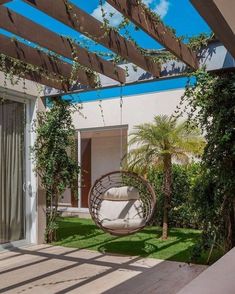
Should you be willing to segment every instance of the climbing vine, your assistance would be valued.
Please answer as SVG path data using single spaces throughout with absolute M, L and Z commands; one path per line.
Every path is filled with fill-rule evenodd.
M 203 157 L 203 172 L 196 185 L 194 190 L 195 200 L 194 202 L 200 213 L 201 217 L 201 221 L 204 227 L 204 239 L 203 246 L 224 245 L 225 252 L 235 246 L 235 127 L 235 73 L 211 74 L 204 70 L 200 70 L 193 74 L 197 80 L 193 85 L 189 83 L 186 88 L 184 96 L 182 98 L 181 105 L 186 105 L 186 110 L 190 121 L 194 121 L 203 129 L 207 143 Z
M 40 176 L 41 184 L 46 191 L 47 201 L 47 216 L 46 239 L 49 243 L 56 239 L 57 221 L 57 212 L 58 204 L 66 188 L 72 188 L 75 194 L 77 190 L 76 187 L 77 180 L 80 169 L 74 156 L 75 152 L 75 130 L 72 122 L 71 111 L 74 107 L 70 102 L 65 101 L 58 97 L 50 102 L 50 111 L 44 112 L 38 112 L 36 121 L 33 129 L 37 134 L 36 141 L 32 149 L 32 152 L 35 163 L 35 171 Z
M 77 56 L 77 50 L 75 45 L 75 41 L 70 38 L 67 38 L 70 43 L 72 50 L 72 57 L 71 55 L 72 63 L 72 69 L 70 75 L 70 77 L 66 78 L 63 76 L 54 73 L 50 73 L 42 68 L 38 66 L 22 62 L 22 61 L 11 57 L 4 54 L 0 54 L 0 69 L 4 74 L 4 85 L 6 88 L 6 80 L 10 81 L 12 85 L 18 84 L 23 78 L 24 82 L 24 76 L 28 74 L 29 75 L 38 75 L 49 81 L 54 82 L 59 82 L 63 84 L 72 85 L 77 82 L 77 74 L 78 70 L 83 70 L 89 77 L 93 78 L 95 87 L 100 87 L 100 79 L 98 74 L 91 69 L 86 67 L 79 63 Z M 34 48 L 42 52 L 46 52 L 50 59 L 56 64 L 62 64 L 63 62 L 61 56 L 53 52 L 47 50 L 35 44 Z M 13 43 L 17 38 L 13 37 L 11 39 Z
M 98 88 L 101 86 L 99 75 L 91 69 L 80 64 L 77 54 L 77 49 L 76 44 L 78 44 L 89 51 L 90 47 L 87 42 L 92 42 L 92 46 L 94 50 L 94 45 L 98 45 L 100 39 L 89 35 L 87 31 L 83 34 L 88 38 L 80 38 L 79 41 L 65 36 L 70 43 L 72 50 L 72 69 L 70 78 L 65 79 L 64 77 L 56 75 L 49 75 L 47 71 L 32 65 L 27 65 L 22 62 L 12 58 L 4 56 L 2 53 L 0 59 L 0 69 L 5 73 L 5 80 L 10 80 L 13 84 L 19 82 L 23 73 L 31 73 L 38 74 L 49 81 L 49 80 L 53 81 L 62 82 L 63 84 L 72 85 L 77 82 L 77 71 L 80 69 L 86 72 L 88 76 L 92 77 L 95 82 L 95 87 Z M 104 0 L 99 0 L 99 4 L 101 9 L 102 19 L 102 27 L 105 31 L 104 37 L 109 34 L 111 30 L 114 30 L 122 35 L 129 40 L 132 41 L 141 54 L 150 58 L 157 64 L 162 64 L 171 60 L 178 59 L 172 54 L 165 50 L 147 50 L 138 45 L 134 38 L 132 36 L 129 29 L 132 24 L 124 15 L 120 24 L 116 27 L 111 26 L 109 19 L 113 17 L 113 13 L 107 13 L 104 8 Z M 199 50 L 202 46 L 206 46 L 211 37 L 204 34 L 199 35 L 199 36 L 188 39 L 188 45 L 194 50 Z M 104 58 L 111 59 L 114 64 L 116 65 L 127 61 L 117 54 L 98 50 L 94 53 Z M 138 2 L 146 13 L 151 15 L 154 20 L 156 26 L 163 23 L 160 17 L 148 7 L 140 0 Z M 79 18 L 74 11 L 71 3 L 67 0 L 65 0 L 66 8 L 75 21 L 79 22 Z M 59 63 L 63 61 L 59 55 L 47 50 L 47 53 L 55 63 Z M 175 39 L 180 40 L 185 39 L 185 37 L 177 37 L 174 30 L 171 27 L 164 25 L 167 29 L 172 32 L 172 35 Z M 45 51 L 45 49 L 35 45 L 34 47 L 41 51 Z M 125 66 L 126 76 L 129 76 L 129 68 Z M 133 70 L 136 71 L 137 67 L 133 64 Z M 8 65 L 5 64 L 8 58 L 11 62 L 7 61 Z M 138 30 L 137 26 L 134 30 Z M 13 41 L 16 38 L 12 38 Z
M 10 57 L 3 54 L 0 54 L 0 69 L 4 74 L 4 84 L 6 87 L 6 81 L 10 81 L 12 85 L 18 84 L 22 77 L 26 74 L 32 75 L 37 74 L 43 77 L 48 80 L 54 81 L 58 81 L 58 77 L 62 83 L 67 81 L 61 76 L 62 77 L 57 76 L 53 77 L 53 76 L 48 74 L 48 72 L 39 67 L 33 65 L 27 64 L 19 60 Z

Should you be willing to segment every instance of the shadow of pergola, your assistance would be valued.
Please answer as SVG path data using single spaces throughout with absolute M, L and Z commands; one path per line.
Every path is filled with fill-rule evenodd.
M 55 293 L 59 294 L 80 291 L 76 293 L 138 293 L 141 288 L 143 293 L 152 293 L 153 289 L 161 287 L 172 288 L 172 292 L 159 292 L 162 293 L 176 293 L 175 291 L 180 289 L 198 275 L 205 267 L 192 265 L 169 261 L 163 261 L 138 257 L 106 254 L 84 250 L 50 246 L 45 245 L 21 249 L 17 248 L 13 248 L 11 252 L 14 256 L 12 257 L 8 255 L 8 259 L 5 259 L 4 254 L 0 258 L 0 289 L 0 293 L 33 293 L 38 289 L 49 289 L 49 293 Z M 13 266 L 4 266 L 4 262 L 9 261 L 9 258 L 20 258 L 19 263 L 15 262 Z M 56 269 L 50 269 L 51 264 L 59 263 Z M 32 277 L 32 270 L 38 269 Z M 8 279 L 7 284 L 2 282 Z M 21 277 L 20 281 L 15 281 L 15 277 L 19 280 Z M 26 256 L 26 261 L 21 259 Z M 61 262 L 65 263 L 61 267 Z M 167 281 L 166 286 L 164 280 Z

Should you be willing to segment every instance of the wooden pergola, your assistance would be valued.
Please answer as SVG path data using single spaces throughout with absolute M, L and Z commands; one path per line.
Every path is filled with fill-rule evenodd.
M 75 59 L 79 66 L 76 70 L 76 74 L 75 81 L 88 88 L 96 88 L 96 82 L 94 72 L 104 75 L 123 84 L 126 82 L 126 74 L 124 69 L 118 66 L 113 62 L 104 59 L 73 42 L 70 39 L 53 32 L 2 5 L 12 0 L 0 0 L 0 28 L 1 28 L 40 47 L 34 48 L 19 40 L 0 35 L 0 54 L 6 55 L 9 59 L 6 64 L 10 69 L 15 60 L 21 61 L 23 64 L 36 66 L 47 73 L 48 78 L 38 73 L 33 72 L 21 73 L 22 77 L 38 82 L 53 88 L 65 91 L 69 90 L 71 86 L 71 74 L 73 70 L 72 63 Z M 49 16 L 111 50 L 125 60 L 134 64 L 143 69 L 154 77 L 159 78 L 161 74 L 161 65 L 155 62 L 153 58 L 149 56 L 145 56 L 137 47 L 135 43 L 121 36 L 116 30 L 111 28 L 107 30 L 102 23 L 78 7 L 69 2 L 69 9 L 67 0 L 22 0 L 27 4 L 45 13 Z M 154 15 L 142 5 L 139 4 L 139 0 L 108 0 L 106 1 L 137 26 L 143 30 L 189 67 L 193 69 L 197 69 L 199 65 L 196 54 L 185 44 L 174 36 L 174 34 L 161 22 L 157 21 Z M 52 53 L 59 57 L 52 57 Z
M 235 0 L 206 0 L 208 1 L 200 0 L 190 0 L 191 2 L 200 14 L 205 20 L 211 28 L 215 34 L 228 50 L 232 55 L 235 59 L 235 16 L 234 18 L 235 11 Z

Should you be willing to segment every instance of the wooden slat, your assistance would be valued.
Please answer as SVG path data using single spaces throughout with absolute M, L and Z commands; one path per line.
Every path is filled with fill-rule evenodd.
M 235 1 L 233 0 L 191 0 L 191 2 L 195 7 L 211 28 L 215 34 L 233 56 L 235 59 Z
M 12 1 L 13 0 L 0 0 L 0 5 L 2 5 Z
M 88 202 L 89 197 L 89 193 L 91 186 L 92 162 L 91 163 L 92 153 L 91 154 L 92 139 L 90 138 L 82 138 L 81 141 L 81 177 L 82 181 L 81 186 L 81 207 L 83 208 L 87 208 L 89 207 Z
M 39 73 L 32 70 L 28 70 L 27 72 L 23 72 L 21 66 L 14 62 L 14 59 L 10 59 L 9 57 L 6 57 L 4 62 L 4 66 L 9 72 L 11 71 L 18 77 L 26 79 L 43 85 L 60 90 L 67 92 L 69 88 L 68 84 L 64 82 L 61 82 L 58 76 L 58 80 L 56 80 L 56 75 L 48 75 L 49 78 L 47 78 L 43 75 Z M 23 65 L 26 66 L 26 64 L 22 62 Z
M 153 76 L 158 77 L 160 76 L 160 65 L 154 62 L 152 58 L 144 56 L 141 53 L 132 41 L 130 41 L 119 35 L 116 31 L 111 29 L 107 32 L 102 23 L 76 6 L 69 3 L 69 9 L 66 4 L 66 0 L 23 0 L 27 3 L 56 19 L 78 31 L 83 34 L 91 38 L 113 51 L 119 55 L 123 58 L 135 64 L 141 68 L 152 74 Z
M 78 62 L 84 66 L 109 77 L 110 78 L 118 81 L 121 83 L 125 83 L 126 77 L 125 70 L 115 65 L 111 62 L 105 60 L 101 58 L 96 54 L 89 52 L 85 49 L 78 45 L 72 44 L 69 40 L 50 31 L 22 16 L 4 7 L 0 7 L 0 27 L 17 35 L 23 38 L 35 43 L 52 51 L 62 56 L 67 58 L 72 59 L 73 50 L 73 46 L 76 52 L 76 57 L 78 58 Z
M 15 40 L 11 40 L 11 39 L 0 34 L 0 53 L 4 54 L 13 58 L 15 58 L 24 62 L 44 68 L 47 72 L 52 73 L 65 77 L 67 79 L 71 79 L 72 65 L 65 63 L 61 61 L 55 62 L 54 59 L 49 56 L 45 53 L 37 49 L 28 46 Z M 91 87 L 95 87 L 95 82 L 94 77 L 90 77 L 84 70 L 78 69 L 76 76 L 77 80 L 82 84 Z
M 136 25 L 142 29 L 150 36 L 160 43 L 162 45 L 169 51 L 183 62 L 194 69 L 198 69 L 198 63 L 196 55 L 191 49 L 182 42 L 175 38 L 174 34 L 165 26 L 160 22 L 156 22 L 153 15 L 139 4 L 139 0 L 107 0 L 107 2 L 129 19 Z

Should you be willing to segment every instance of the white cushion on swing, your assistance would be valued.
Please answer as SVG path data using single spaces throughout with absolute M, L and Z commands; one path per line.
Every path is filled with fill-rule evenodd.
M 145 220 L 142 218 L 136 218 L 134 219 L 125 219 L 107 220 L 103 220 L 102 222 L 102 226 L 105 228 L 115 230 L 126 230 L 130 229 L 132 230 L 137 229 L 145 225 Z
M 142 218 L 143 216 L 142 210 L 143 203 L 139 200 L 119 201 L 114 201 L 104 200 L 100 203 L 99 214 L 99 218 L 100 220 L 105 219 L 111 220 L 120 219 L 125 219 Z
M 144 225 L 145 221 L 143 214 L 142 203 L 140 200 L 118 201 L 103 200 L 100 205 L 99 214 L 99 219 L 103 227 L 110 229 L 135 229 L 139 227 Z
M 122 201 L 135 200 L 140 199 L 140 197 L 138 189 L 134 187 L 130 186 L 123 186 L 121 187 L 113 187 L 105 191 L 101 198 L 104 200 L 117 201 Z

